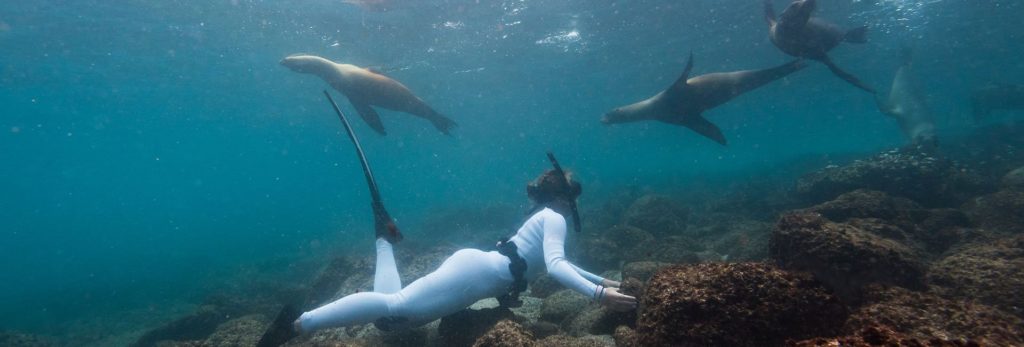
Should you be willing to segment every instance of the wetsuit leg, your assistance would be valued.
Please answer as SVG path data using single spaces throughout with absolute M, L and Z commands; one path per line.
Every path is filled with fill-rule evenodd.
M 353 294 L 303 314 L 300 318 L 302 330 L 308 332 L 323 328 L 355 325 L 373 322 L 383 317 L 403 317 L 412 326 L 423 324 L 460 310 L 483 298 L 496 296 L 505 293 L 512 282 L 512 277 L 508 269 L 508 258 L 494 252 L 486 252 L 470 249 L 465 249 L 457 252 L 450 257 L 435 271 L 413 282 L 396 293 L 388 294 L 373 292 L 366 292 Z
M 396 293 L 401 290 L 402 286 L 400 277 L 397 268 L 391 243 L 382 238 L 376 239 L 376 262 L 374 282 L 374 292 L 388 294 Z

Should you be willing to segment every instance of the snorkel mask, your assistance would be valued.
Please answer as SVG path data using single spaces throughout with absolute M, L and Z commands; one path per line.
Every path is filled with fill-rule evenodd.
M 565 173 L 554 156 L 550 151 L 546 153 L 553 167 L 554 177 L 558 185 L 564 189 L 567 196 L 545 196 L 546 194 L 541 192 L 541 188 L 536 183 L 532 183 L 527 186 L 527 190 L 529 195 L 538 197 L 538 204 L 542 204 L 545 202 L 561 197 L 565 200 L 572 213 L 573 224 L 576 232 L 581 232 L 581 227 L 580 218 L 575 198 L 582 193 L 582 189 L 579 183 L 569 181 Z

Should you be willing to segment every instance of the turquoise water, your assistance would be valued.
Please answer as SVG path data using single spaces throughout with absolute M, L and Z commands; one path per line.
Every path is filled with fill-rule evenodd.
M 114 322 L 131 312 L 159 320 L 229 282 L 232 275 L 244 271 L 289 273 L 288 263 L 335 252 L 368 249 L 372 242 L 367 190 L 347 137 L 320 92 L 328 85 L 313 76 L 296 74 L 277 64 L 286 55 L 302 52 L 385 71 L 460 125 L 454 137 L 441 136 L 425 121 L 383 110 L 388 137 L 377 136 L 361 121 L 353 119 L 390 209 L 410 238 L 425 243 L 444 236 L 418 232 L 418 223 L 437 210 L 485 205 L 523 207 L 525 183 L 548 165 L 542 153 L 550 149 L 585 182 L 584 206 L 629 186 L 678 185 L 711 177 L 758 177 L 789 161 L 812 155 L 870 152 L 905 143 L 896 123 L 878 113 L 871 96 L 846 84 L 819 63 L 704 114 L 721 127 L 730 144 L 724 148 L 683 128 L 650 122 L 603 126 L 598 120 L 605 111 L 649 97 L 665 88 L 681 73 L 688 53 L 694 52 L 694 74 L 771 67 L 790 60 L 770 43 L 758 1 L 397 1 L 389 12 L 376 12 L 335 1 L 39 1 L 0 2 L 0 219 L 0 327 L 56 335 L 84 322 Z M 872 27 L 867 45 L 841 45 L 830 54 L 839 65 L 880 89 L 887 89 L 902 45 L 914 47 L 917 73 L 935 113 L 940 136 L 970 131 L 967 91 L 991 81 L 1020 82 L 1024 76 L 1021 1 L 822 1 L 817 15 L 849 28 L 864 24 Z M 98 324 L 92 329 L 109 330 L 121 323 Z

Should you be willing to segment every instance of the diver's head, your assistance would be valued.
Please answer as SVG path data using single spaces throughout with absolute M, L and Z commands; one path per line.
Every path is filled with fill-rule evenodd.
M 559 178 L 560 170 L 548 169 L 542 174 L 527 185 L 527 193 L 529 198 L 535 203 L 539 205 L 546 205 L 557 202 L 572 203 L 582 194 L 582 185 L 573 179 L 572 174 L 568 173 L 560 173 L 565 176 Z
M 295 72 L 306 73 L 312 73 L 329 63 L 330 61 L 321 57 L 305 54 L 293 54 L 286 57 L 280 61 L 280 64 L 290 69 Z

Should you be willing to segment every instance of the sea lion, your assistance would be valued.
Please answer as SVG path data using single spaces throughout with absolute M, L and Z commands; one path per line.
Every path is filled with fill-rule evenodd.
M 318 56 L 297 54 L 284 58 L 280 63 L 295 72 L 314 74 L 326 81 L 335 89 L 346 96 L 363 120 L 381 135 L 387 135 L 382 122 L 373 106 L 406 113 L 428 119 L 442 133 L 450 136 L 450 130 L 456 126 L 455 122 L 437 112 L 416 96 L 405 86 L 399 82 L 374 71 L 349 64 L 339 64 Z
M 859 43 L 866 43 L 867 26 L 863 26 L 846 31 L 833 24 L 810 16 L 816 7 L 816 0 L 794 0 L 777 19 L 771 1 L 764 0 L 765 17 L 769 25 L 769 37 L 772 43 L 786 54 L 796 57 L 801 57 L 819 61 L 826 65 L 835 75 L 855 86 L 871 93 L 875 93 L 874 89 L 867 85 L 851 74 L 847 73 L 834 64 L 827 53 L 842 42 Z
M 682 75 L 667 89 L 648 99 L 626 106 L 616 108 L 603 116 L 602 123 L 610 124 L 650 120 L 655 120 L 671 124 L 684 126 L 723 145 L 727 142 L 720 129 L 702 116 L 703 112 L 718 106 L 744 93 L 786 76 L 804 67 L 800 59 L 769 69 L 714 73 L 688 78 L 693 66 L 693 57 L 691 53 Z
M 883 100 L 880 96 L 876 96 L 876 102 L 881 112 L 896 119 L 903 132 L 914 145 L 923 146 L 935 146 L 935 127 L 931 111 L 927 104 L 911 68 L 911 53 L 909 49 L 904 49 L 902 56 L 902 64 L 897 70 L 887 99 Z
M 995 83 L 990 83 L 985 86 L 972 91 L 970 98 L 971 103 L 975 120 L 979 121 L 988 116 L 992 111 L 999 110 L 1024 109 L 1024 85 L 1017 84 Z

